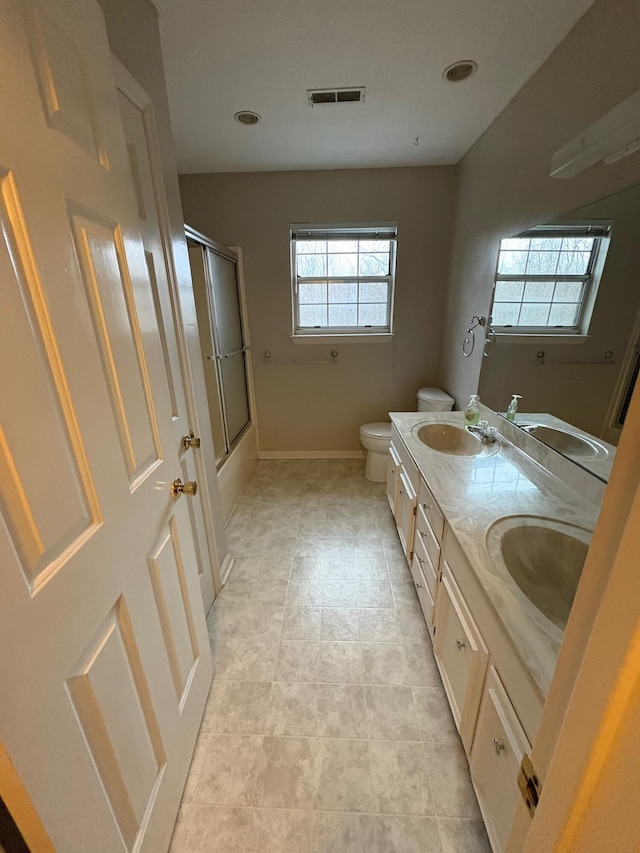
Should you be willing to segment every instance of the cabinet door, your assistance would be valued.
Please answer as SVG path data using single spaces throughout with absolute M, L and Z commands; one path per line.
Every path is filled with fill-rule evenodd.
M 396 523 L 401 544 L 409 565 L 411 565 L 413 553 L 413 543 L 415 523 L 415 516 L 417 497 L 416 493 L 403 468 L 400 472 L 397 501 Z
M 416 542 L 420 541 L 427 553 L 436 572 L 439 568 L 440 552 L 440 544 L 421 506 L 419 504 L 416 511 Z
M 386 492 L 388 501 L 394 518 L 396 518 L 397 511 L 396 507 L 401 463 L 400 456 L 392 442 L 389 447 L 388 456 L 387 479 L 387 488 Z
M 436 602 L 434 645 L 434 652 L 455 721 L 466 751 L 470 750 L 488 659 L 487 648 L 451 572 L 449 565 L 444 560 Z
M 493 849 L 496 853 L 505 850 L 508 837 L 518 801 L 519 791 L 517 780 L 519 768 L 525 751 L 530 753 L 531 748 L 514 709 L 494 667 L 489 666 L 470 757 L 470 764 L 472 776 Z
M 410 570 L 427 627 L 431 636 L 434 609 L 435 593 L 437 582 L 435 570 L 426 552 L 417 537 L 414 543 L 414 552 Z

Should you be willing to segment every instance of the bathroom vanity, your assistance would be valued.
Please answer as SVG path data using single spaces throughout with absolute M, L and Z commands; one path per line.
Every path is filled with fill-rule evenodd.
M 524 432 L 494 415 L 491 422 L 501 430 L 497 441 L 489 444 L 463 429 L 463 412 L 440 414 L 392 413 L 392 440 L 389 450 L 387 495 L 433 645 L 435 657 L 458 731 L 469 761 L 472 779 L 494 851 L 504 851 L 520 794 L 517 778 L 524 755 L 529 753 L 537 731 L 575 589 L 598 512 L 601 484 L 542 446 Z

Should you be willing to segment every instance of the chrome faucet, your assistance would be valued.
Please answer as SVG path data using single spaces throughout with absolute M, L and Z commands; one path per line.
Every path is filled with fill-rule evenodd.
M 471 425 L 467 426 L 468 431 L 479 436 L 483 442 L 490 443 L 494 443 L 497 439 L 498 431 L 497 427 L 489 425 L 489 424 L 486 420 L 482 420 L 476 425 Z

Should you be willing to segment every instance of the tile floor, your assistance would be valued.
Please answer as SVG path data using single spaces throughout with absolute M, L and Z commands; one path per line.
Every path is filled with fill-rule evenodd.
M 467 764 L 448 708 L 423 619 L 382 486 L 365 481 L 361 460 L 262 461 L 227 528 L 231 547 L 237 556 L 232 578 L 216 602 L 208 619 L 216 672 L 173 838 L 171 853 L 488 853 L 490 849 L 469 778 Z

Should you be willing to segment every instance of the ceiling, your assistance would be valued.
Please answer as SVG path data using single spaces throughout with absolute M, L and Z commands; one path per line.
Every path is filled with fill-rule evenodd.
M 358 168 L 456 163 L 506 106 L 592 4 L 591 0 L 326 0 L 157 0 L 172 122 L 180 173 Z M 365 103 L 308 106 L 306 89 L 366 86 Z M 463 59 L 475 59 L 480 70 L 463 83 L 449 83 L 441 75 L 446 66 Z M 241 109 L 258 112 L 263 120 L 255 126 L 242 126 L 233 117 Z

